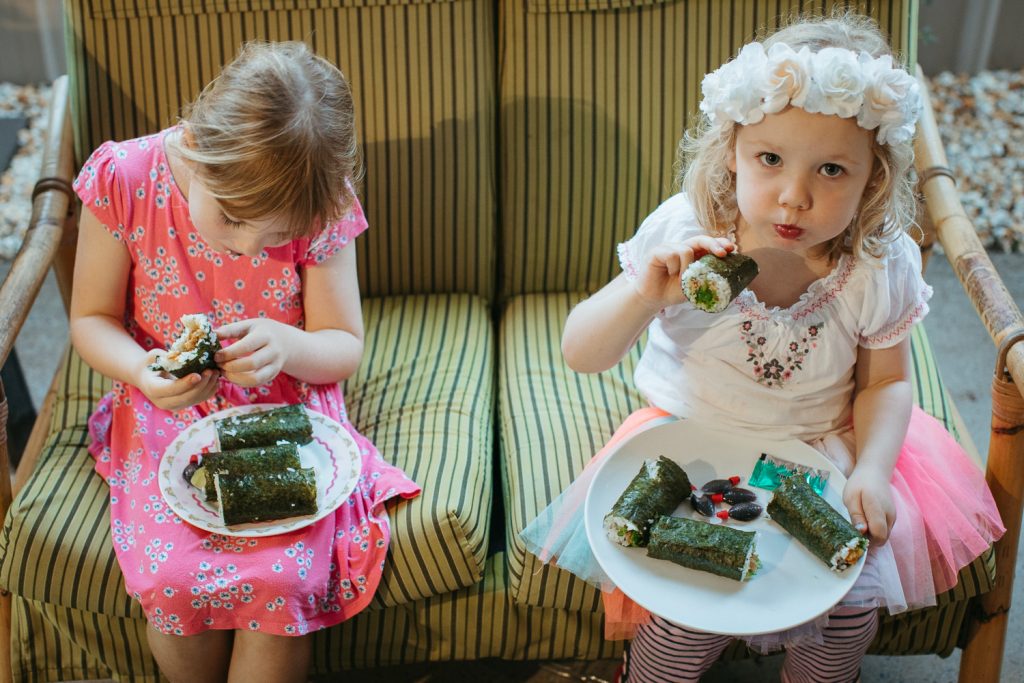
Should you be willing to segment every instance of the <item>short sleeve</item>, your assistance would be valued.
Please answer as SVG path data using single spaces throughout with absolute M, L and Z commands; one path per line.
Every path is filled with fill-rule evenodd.
M 311 239 L 299 263 L 304 266 L 314 266 L 322 263 L 334 255 L 367 229 L 368 225 L 361 206 L 357 198 L 353 194 L 353 203 L 347 212 L 338 220 L 328 225 Z
M 647 253 L 656 246 L 669 242 L 679 242 L 704 232 L 697 223 L 693 210 L 684 193 L 680 193 L 671 197 L 654 210 L 643 222 L 633 237 L 617 246 L 620 265 L 627 279 L 634 280 L 638 277 Z
M 132 204 L 124 189 L 129 186 L 120 176 L 123 171 L 121 164 L 127 159 L 127 153 L 119 143 L 108 141 L 96 149 L 85 163 L 73 183 L 73 187 L 85 207 L 93 213 L 107 230 L 118 240 L 124 242 L 129 236 L 124 226 L 131 224 L 131 211 Z
M 919 249 L 910 236 L 903 233 L 891 244 L 888 255 L 880 265 L 866 268 L 869 280 L 866 289 L 860 319 L 859 344 L 867 348 L 886 348 L 894 346 L 903 340 L 909 333 L 913 324 L 924 318 L 928 311 L 928 302 L 933 292 L 932 288 L 924 282 L 921 272 L 921 259 Z

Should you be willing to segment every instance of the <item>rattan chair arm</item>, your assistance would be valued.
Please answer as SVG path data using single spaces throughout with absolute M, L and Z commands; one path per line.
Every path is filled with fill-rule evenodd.
M 53 83 L 46 142 L 45 140 L 41 176 L 43 182 L 34 193 L 31 218 L 22 246 L 0 288 L 0 363 L 6 361 L 59 248 L 71 200 L 70 185 L 73 169 L 73 146 L 68 104 L 67 76 L 62 76 Z

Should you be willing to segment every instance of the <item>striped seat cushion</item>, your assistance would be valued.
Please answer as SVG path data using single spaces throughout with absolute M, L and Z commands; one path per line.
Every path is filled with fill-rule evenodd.
M 583 297 L 579 294 L 523 295 L 511 300 L 500 324 L 499 386 L 500 462 L 505 491 L 507 550 L 512 595 L 518 602 L 546 607 L 586 611 L 600 608 L 599 592 L 566 571 L 542 564 L 526 550 L 518 533 L 569 484 L 629 413 L 645 404 L 632 385 L 632 373 L 641 348 L 640 341 L 621 364 L 604 373 L 585 375 L 570 371 L 560 355 L 560 335 L 570 308 Z M 923 409 L 951 426 L 951 414 L 921 326 L 915 326 L 912 339 L 916 399 Z M 965 598 L 991 588 L 991 574 L 980 560 L 963 571 L 956 595 Z
M 420 498 L 387 506 L 393 537 L 384 575 L 371 609 L 406 603 L 473 585 L 483 576 L 492 503 L 493 335 L 486 301 L 468 294 L 372 299 L 365 302 L 366 350 L 359 372 L 344 386 L 350 419 L 390 462 L 394 462 L 423 487 Z M 10 509 L 0 540 L 0 585 L 25 598 L 57 606 L 120 617 L 142 617 L 139 605 L 128 597 L 110 540 L 109 489 L 93 469 L 93 461 L 87 450 L 86 420 L 99 396 L 110 386 L 108 381 L 88 368 L 77 354 L 71 353 L 64 365 L 49 437 L 37 467 Z
M 726 61 L 763 26 L 771 28 L 795 11 L 823 13 L 846 5 L 874 17 L 897 51 L 913 64 L 916 57 L 916 0 L 743 0 L 511 0 L 498 3 L 499 46 L 498 77 L 500 112 L 498 171 L 501 213 L 500 298 L 535 292 L 595 291 L 617 274 L 615 260 L 607 258 L 615 244 L 630 237 L 646 216 L 671 193 L 677 145 L 698 106 L 702 76 Z
M 469 292 L 490 298 L 494 285 L 496 214 L 496 115 L 494 3 L 489 0 L 96 0 L 64 2 L 68 68 L 78 163 L 105 140 L 134 138 L 174 124 L 183 104 L 193 100 L 246 40 L 302 40 L 345 72 L 352 86 L 358 135 L 366 171 L 360 194 L 373 239 L 358 240 L 360 289 L 366 297 L 419 293 Z

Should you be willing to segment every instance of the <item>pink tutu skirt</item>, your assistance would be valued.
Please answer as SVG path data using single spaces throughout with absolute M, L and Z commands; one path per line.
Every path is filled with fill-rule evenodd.
M 956 586 L 958 571 L 979 556 L 1006 531 L 982 472 L 939 422 L 914 406 L 907 435 L 890 480 L 898 516 L 885 545 L 872 544 L 861 577 L 839 604 L 883 606 L 892 614 L 936 604 L 936 596 Z M 632 638 L 636 626 L 649 620 L 649 614 L 617 589 L 601 570 L 587 542 L 583 521 L 583 504 L 590 483 L 600 464 L 622 439 L 675 418 L 657 408 L 644 408 L 630 415 L 605 446 L 593 458 L 575 481 L 528 525 L 520 535 L 529 550 L 543 562 L 556 564 L 601 589 L 606 613 L 606 639 Z M 853 430 L 830 434 L 809 444 L 827 456 L 847 475 L 854 461 Z M 762 652 L 807 639 L 820 640 L 820 628 L 827 624 L 827 616 L 781 634 L 766 634 L 747 641 Z

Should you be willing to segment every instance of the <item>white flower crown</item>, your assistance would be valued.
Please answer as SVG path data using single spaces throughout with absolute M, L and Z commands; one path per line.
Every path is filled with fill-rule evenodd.
M 718 123 L 730 120 L 742 124 L 757 124 L 768 114 L 776 113 L 791 105 L 809 112 L 856 119 L 858 126 L 868 130 L 878 128 L 877 141 L 881 144 L 905 142 L 912 138 L 921 108 L 920 90 L 916 79 L 899 67 L 894 67 L 890 55 L 874 58 L 866 52 L 855 53 L 847 49 L 828 47 L 812 53 L 806 45 L 798 51 L 783 43 L 776 43 L 766 51 L 763 44 L 755 42 L 744 46 L 737 57 L 704 77 L 702 84 L 703 99 L 699 108 L 711 121 Z

